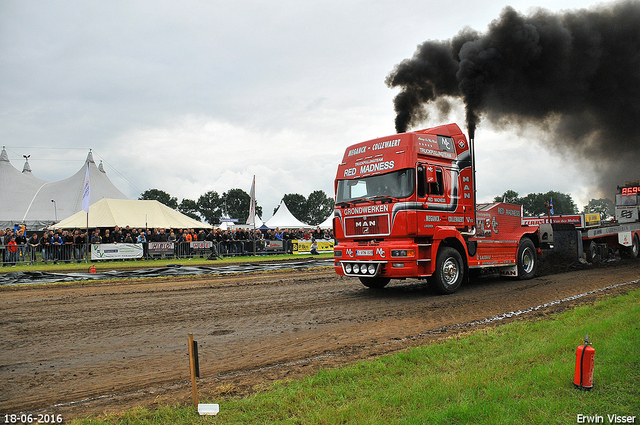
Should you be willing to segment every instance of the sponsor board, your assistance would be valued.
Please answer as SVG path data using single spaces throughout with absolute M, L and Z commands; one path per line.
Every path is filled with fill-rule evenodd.
M 543 224 L 574 224 L 577 228 L 584 227 L 583 215 L 568 215 L 564 216 L 552 216 L 533 218 L 535 217 L 523 217 L 521 221 L 523 225 L 527 225 L 532 226 Z
M 153 255 L 170 255 L 174 254 L 174 246 L 175 246 L 174 242 L 148 242 L 148 252 Z
M 190 248 L 193 250 L 211 250 L 213 243 L 212 241 L 191 241 L 190 244 Z
M 143 258 L 143 245 L 141 244 L 117 243 L 119 244 L 91 244 L 91 259 L 94 260 L 120 259 L 137 258 Z
M 309 240 L 292 240 L 293 245 L 292 248 L 294 254 L 309 254 L 311 249 L 312 242 Z M 318 247 L 317 252 L 334 252 L 334 240 L 316 240 Z

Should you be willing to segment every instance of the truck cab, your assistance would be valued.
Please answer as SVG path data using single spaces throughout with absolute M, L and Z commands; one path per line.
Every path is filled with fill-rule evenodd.
M 520 220 L 521 210 L 519 206 L 483 206 L 482 223 L 478 222 L 475 194 L 473 148 L 456 123 L 371 140 L 348 147 L 338 168 L 335 184 L 336 200 L 334 219 L 334 232 L 337 244 L 334 251 L 335 269 L 338 274 L 356 277 L 366 286 L 374 288 L 385 287 L 391 279 L 428 278 L 438 293 L 451 293 L 457 290 L 470 268 L 517 265 L 516 257 L 521 239 L 526 232 L 535 233 L 537 228 L 523 230 Z M 527 261 L 535 263 L 535 247 L 527 246 Z M 513 227 L 506 222 L 507 214 L 511 214 Z

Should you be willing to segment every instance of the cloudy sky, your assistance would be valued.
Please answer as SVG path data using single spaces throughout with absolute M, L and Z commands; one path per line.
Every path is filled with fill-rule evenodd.
M 395 133 L 393 99 L 399 90 L 387 88 L 385 78 L 401 60 L 411 57 L 423 41 L 450 39 L 466 26 L 483 32 L 508 4 L 525 15 L 538 6 L 554 12 L 599 4 L 592 0 L 436 1 L 432 0 L 324 1 L 109 1 L 55 1 L 1 0 L 0 5 L 0 142 L 6 148 L 13 166 L 21 170 L 27 154 L 35 177 L 53 182 L 69 177 L 81 168 L 90 148 L 116 186 L 133 200 L 148 188 L 162 189 L 179 199 L 195 199 L 210 189 L 221 194 L 236 187 L 249 192 L 253 174 L 256 178 L 256 196 L 267 220 L 285 193 L 309 194 L 320 189 L 332 196 L 336 168 L 347 145 Z M 539 140 L 545 134 L 497 131 L 482 121 L 476 130 L 477 185 L 479 201 L 487 201 L 511 188 L 522 195 L 553 190 L 571 194 L 580 208 L 594 196 L 588 172 L 547 149 Z M 464 128 L 463 107 L 446 118 Z M 445 123 L 435 117 L 423 127 Z

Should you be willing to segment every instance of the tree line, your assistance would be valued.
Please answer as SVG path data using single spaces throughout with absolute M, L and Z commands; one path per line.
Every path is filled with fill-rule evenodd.
M 214 191 L 210 191 L 200 196 L 197 200 L 183 199 L 179 203 L 177 198 L 164 191 L 157 189 L 150 189 L 142 193 L 138 199 L 143 200 L 156 200 L 171 208 L 197 220 L 203 220 L 212 225 L 219 225 L 223 217 L 234 218 L 240 223 L 244 223 L 248 217 L 250 204 L 250 195 L 243 190 L 236 188 L 225 192 L 221 195 Z M 507 190 L 501 195 L 494 197 L 494 203 L 503 201 L 519 205 L 523 205 L 524 215 L 534 217 L 551 213 L 551 204 L 553 207 L 553 215 L 577 214 L 579 210 L 570 194 L 553 191 L 549 191 L 545 193 L 532 193 L 522 197 L 515 190 Z M 295 218 L 310 225 L 317 225 L 321 223 L 330 215 L 334 208 L 334 200 L 321 190 L 316 190 L 307 197 L 296 193 L 283 195 L 282 200 Z M 583 213 L 600 213 L 604 220 L 614 215 L 615 203 L 609 199 L 600 199 L 591 199 L 587 205 L 583 207 Z M 263 209 L 256 201 L 256 214 L 262 218 Z
M 240 223 L 245 223 L 249 215 L 250 203 L 251 199 L 249 194 L 243 190 L 236 188 L 225 192 L 221 195 L 214 191 L 209 191 L 202 195 L 196 200 L 183 198 L 179 203 L 177 198 L 164 191 L 157 189 L 148 189 L 140 195 L 139 200 L 155 200 L 196 220 L 203 220 L 211 225 L 219 225 L 224 217 L 235 219 Z M 295 218 L 310 225 L 317 225 L 323 222 L 334 209 L 334 200 L 326 195 L 323 190 L 316 190 L 307 197 L 299 194 L 284 194 L 283 201 Z M 262 218 L 263 209 L 256 201 L 256 214 Z
M 571 195 L 554 191 L 550 191 L 545 193 L 532 193 L 520 198 L 518 192 L 511 190 L 507 190 L 502 195 L 494 197 L 494 202 L 507 202 L 520 205 L 523 205 L 524 216 L 533 217 L 549 214 L 561 215 L 578 214 L 578 209 Z M 583 207 L 582 213 L 600 213 L 603 220 L 615 215 L 615 204 L 612 200 L 604 198 L 598 199 L 591 199 L 587 205 Z

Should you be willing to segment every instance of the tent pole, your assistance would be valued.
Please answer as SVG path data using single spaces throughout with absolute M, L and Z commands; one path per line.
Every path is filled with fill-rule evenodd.
M 86 257 L 85 258 L 85 262 L 88 263 L 89 261 L 90 250 L 89 243 L 90 242 L 89 237 L 89 231 L 88 233 L 89 227 L 89 212 L 87 211 L 86 231 L 85 236 L 85 253 Z

